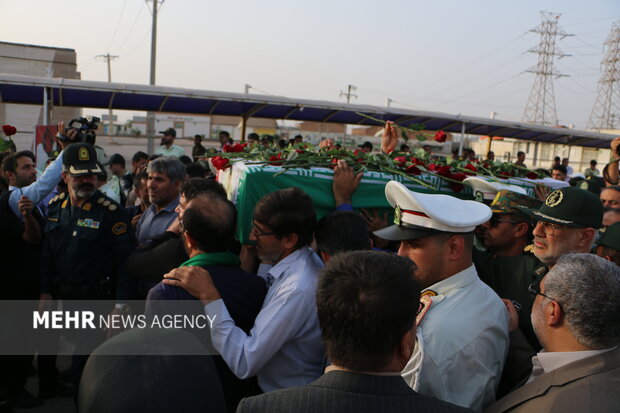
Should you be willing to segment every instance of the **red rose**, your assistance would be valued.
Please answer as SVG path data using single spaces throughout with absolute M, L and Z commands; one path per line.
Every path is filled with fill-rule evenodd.
M 528 172 L 526 175 L 527 178 L 530 179 L 538 179 L 538 174 L 535 172 Z
M 499 173 L 500 176 L 507 177 L 512 177 L 513 175 L 513 173 L 508 171 L 503 171 Z
M 430 171 L 436 171 L 434 170 L 438 169 L 437 165 L 433 163 L 432 163 L 428 165 L 427 169 Z
M 446 141 L 447 137 L 446 133 L 442 130 L 440 130 L 435 133 L 434 138 L 435 141 L 442 143 Z
M 407 159 L 404 157 L 395 157 L 394 160 L 397 163 L 401 166 L 405 166 L 406 162 L 407 164 Z
M 410 165 L 406 170 L 405 172 L 409 174 L 418 175 L 419 175 L 423 172 L 415 165 Z
M 443 166 L 436 170 L 436 174 L 447 178 L 451 178 L 452 176 L 452 174 L 449 166 Z
M 355 156 L 359 156 L 364 154 L 364 151 L 359 149 L 357 150 L 355 150 L 354 153 Z
M 11 136 L 15 134 L 16 134 L 17 130 L 15 127 L 7 124 L 2 126 L 2 129 L 5 135 L 10 137 Z
M 277 162 L 282 160 L 281 155 L 282 154 L 277 154 L 279 155 L 271 155 L 269 159 L 269 163 L 274 166 L 281 166 L 282 164 L 282 162 Z
M 222 151 L 226 153 L 233 152 L 233 146 L 229 144 L 226 144 L 222 146 Z
M 226 169 L 230 164 L 229 159 L 217 156 L 211 159 L 211 162 L 214 167 L 219 170 Z
M 471 172 L 465 172 L 465 174 L 470 175 L 476 175 L 473 173 L 471 173 L 474 172 L 477 172 L 477 169 L 473 164 L 469 163 L 463 168 L 470 170 Z
M 460 192 L 463 190 L 464 186 L 463 184 L 453 182 L 449 182 L 449 187 L 455 192 Z M 468 175 L 458 172 L 460 173 L 456 173 L 450 177 L 451 179 L 462 182 L 466 177 Z
M 305 151 L 304 150 L 296 149 L 294 150 L 299 154 L 303 154 Z
M 230 151 L 224 150 L 224 152 L 243 152 L 245 147 L 244 145 L 240 144 L 236 144 L 232 146 Z M 227 146 L 231 146 L 229 145 L 224 145 Z M 224 149 L 226 149 L 225 147 Z

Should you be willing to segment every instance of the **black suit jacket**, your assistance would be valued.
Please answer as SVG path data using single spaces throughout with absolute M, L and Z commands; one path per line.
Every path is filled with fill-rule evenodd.
M 279 390 L 250 398 L 243 399 L 237 409 L 237 413 L 250 412 L 403 412 L 411 413 L 416 412 L 434 413 L 471 412 L 471 410 L 429 397 L 420 395 L 410 388 L 400 375 L 388 376 L 355 373 L 342 371 L 330 371 L 315 381 L 305 386 Z

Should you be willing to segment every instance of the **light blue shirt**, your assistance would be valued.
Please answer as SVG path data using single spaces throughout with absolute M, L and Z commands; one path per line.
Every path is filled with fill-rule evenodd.
M 494 291 L 480 280 L 473 265 L 468 268 L 427 288 L 437 293 L 426 306 L 430 306 L 422 318 L 418 320 L 417 343 L 412 357 L 402 372 L 403 377 L 411 387 L 422 395 L 431 396 L 461 406 L 480 411 L 495 400 L 495 392 L 499 383 L 507 354 L 509 342 L 508 325 L 508 314 L 504 304 Z
M 151 204 L 147 210 L 143 214 L 139 220 L 136 229 L 136 238 L 141 246 L 145 246 L 149 244 L 154 237 L 164 233 L 177 217 L 176 208 L 179 203 L 179 195 L 174 200 L 158 212 L 156 204 Z
M 18 206 L 19 199 L 22 195 L 28 198 L 36 205 L 47 195 L 56 188 L 61 178 L 62 169 L 63 151 L 58 156 L 45 170 L 41 176 L 36 181 L 29 185 L 12 191 L 9 198 L 9 205 L 14 214 L 23 221 L 23 217 L 19 211 Z
M 319 378 L 322 374 L 324 354 L 317 314 L 315 296 L 319 270 L 323 265 L 317 255 L 308 247 L 302 247 L 273 266 L 268 273 L 268 279 L 271 284 L 260 312 L 249 335 L 235 325 L 222 299 L 216 300 L 205 306 L 205 314 L 211 319 L 215 318 L 210 332 L 213 344 L 234 374 L 242 379 L 257 375 L 259 385 L 264 392 L 296 386 L 302 386 Z

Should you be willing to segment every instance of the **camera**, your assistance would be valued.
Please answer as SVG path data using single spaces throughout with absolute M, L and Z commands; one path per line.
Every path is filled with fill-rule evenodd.
M 84 117 L 80 117 L 72 119 L 69 123 L 68 127 L 65 128 L 64 135 L 58 137 L 64 142 L 68 140 L 66 135 L 68 131 L 72 129 L 76 131 L 78 135 L 71 142 L 82 142 L 87 143 L 93 145 L 95 144 L 96 135 L 95 131 L 98 127 L 98 123 L 100 122 L 100 118 L 94 116 L 89 120 Z

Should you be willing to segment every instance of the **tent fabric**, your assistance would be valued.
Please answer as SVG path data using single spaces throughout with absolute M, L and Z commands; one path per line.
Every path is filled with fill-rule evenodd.
M 0 102 L 7 103 L 42 105 L 45 87 L 52 105 L 57 106 L 147 111 L 209 115 L 221 115 L 334 123 L 375 126 L 380 124 L 357 113 L 359 112 L 385 121 L 390 120 L 402 126 L 421 124 L 428 130 L 443 130 L 447 132 L 460 133 L 464 124 L 466 134 L 495 136 L 543 142 L 599 148 L 607 148 L 614 135 L 572 129 L 551 127 L 492 119 L 425 111 L 367 105 L 347 104 L 335 102 L 260 95 L 188 89 L 146 85 L 88 81 L 73 79 L 39 77 L 0 73 Z

